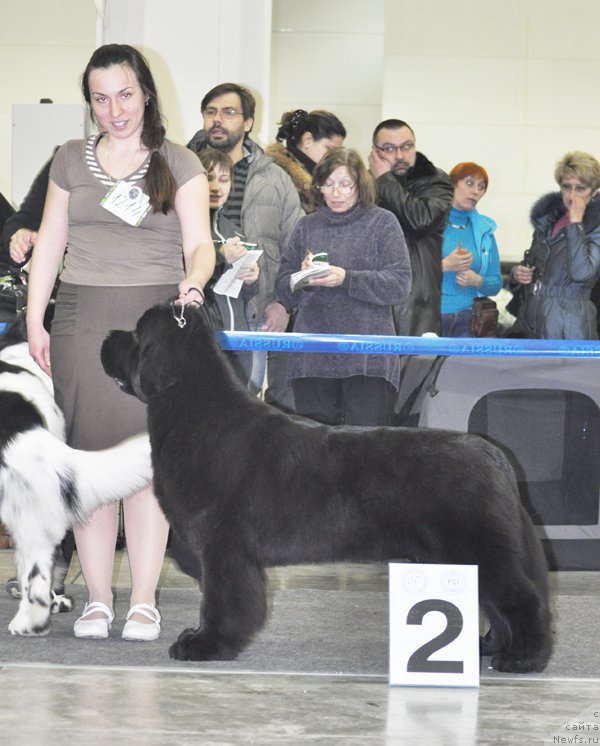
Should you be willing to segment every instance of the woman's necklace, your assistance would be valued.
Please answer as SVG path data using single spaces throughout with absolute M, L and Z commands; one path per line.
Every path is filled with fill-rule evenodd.
M 105 141 L 106 145 L 107 165 L 106 171 L 108 175 L 111 185 L 122 181 L 124 177 L 119 179 L 114 179 L 111 172 L 110 157 L 110 146 L 108 140 Z M 133 162 L 136 157 L 142 152 L 140 147 L 138 146 L 126 164 L 125 168 L 123 170 L 126 176 L 131 173 L 129 169 Z
M 450 212 L 448 219 L 448 225 L 453 228 L 457 230 L 462 230 L 467 228 L 469 224 L 469 220 L 470 216 L 463 211 L 453 206 Z M 464 223 L 452 222 L 452 218 L 455 221 L 462 220 L 466 221 Z

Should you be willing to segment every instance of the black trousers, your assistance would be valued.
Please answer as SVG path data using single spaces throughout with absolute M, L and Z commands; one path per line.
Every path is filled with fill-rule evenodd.
M 374 426 L 390 424 L 397 392 L 389 382 L 382 378 L 362 376 L 355 376 L 347 378 L 301 378 L 292 380 L 296 413 L 325 424 L 336 425 L 340 424 Z

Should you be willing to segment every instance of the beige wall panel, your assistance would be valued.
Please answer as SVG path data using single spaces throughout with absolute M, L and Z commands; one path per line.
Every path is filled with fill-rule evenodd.
M 95 29 L 96 10 L 93 0 L 0 0 L 0 46 L 31 46 L 37 49 L 40 45 L 49 46 L 53 45 L 61 49 L 67 46 L 80 46 L 86 43 L 90 34 L 93 44 Z M 15 61 L 26 61 L 16 55 L 13 59 L 13 67 L 3 71 L 14 70 Z
M 511 125 L 524 123 L 525 97 L 524 61 L 514 59 L 480 58 L 475 65 L 472 58 L 409 57 L 398 55 L 385 57 L 383 106 L 384 117 L 395 116 L 409 121 L 449 123 Z
M 296 32 L 303 31 L 326 33 L 326 32 L 345 33 L 353 32 L 382 34 L 384 29 L 384 4 L 383 0 L 319 0 L 273 0 L 273 27 L 275 31 L 282 28 L 290 29 Z
M 67 104 L 83 102 L 80 85 L 80 79 L 94 47 L 92 39 L 88 47 L 69 47 L 62 49 L 57 47 L 38 45 L 35 50 L 38 62 L 29 64 L 24 57 L 20 59 L 17 75 L 9 75 L 3 80 L 0 106 L 10 108 L 14 104 L 38 104 L 41 97 L 51 98 L 55 103 Z M 0 65 L 4 71 L 16 68 L 10 49 L 0 46 Z M 39 59 L 43 59 L 43 65 L 39 64 Z M 20 48 L 20 52 L 25 52 L 24 48 Z
M 492 125 L 460 125 L 435 123 L 437 124 L 418 124 L 417 139 L 418 147 L 440 167 L 447 171 L 461 161 L 475 161 L 485 167 L 489 174 L 493 192 L 510 192 L 523 190 L 526 184 L 527 164 L 527 143 L 523 129 L 516 127 L 500 127 Z
M 527 125 L 542 126 L 563 127 L 571 129 L 586 128 L 593 124 L 597 126 L 600 135 L 600 97 L 598 93 L 598 66 L 582 60 L 530 60 L 527 66 Z
M 566 5 L 564 0 L 527 0 L 528 14 L 530 21 L 527 28 L 528 42 L 527 55 L 532 58 L 589 60 L 598 60 L 600 56 L 600 48 L 598 42 L 598 35 L 600 27 L 600 3 L 596 0 L 580 0 Z
M 467 56 L 472 58 L 487 57 L 520 57 L 526 54 L 526 0 L 460 0 L 454 3 L 447 0 L 385 0 L 386 54 L 400 54 L 410 56 Z
M 381 37 L 373 35 L 352 34 L 274 33 L 273 40 L 271 83 L 271 93 L 273 100 L 281 101 L 290 99 L 292 92 L 297 100 L 329 101 L 329 109 L 338 104 L 354 102 L 364 105 L 379 105 L 381 98 L 381 62 L 382 58 Z

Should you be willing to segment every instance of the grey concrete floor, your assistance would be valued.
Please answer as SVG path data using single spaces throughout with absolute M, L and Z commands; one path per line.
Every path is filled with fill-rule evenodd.
M 142 670 L 128 667 L 125 660 L 122 667 L 0 665 L 0 746 L 54 746 L 58 743 L 165 746 L 257 744 L 261 746 L 305 744 L 359 745 L 384 744 L 431 745 L 581 743 L 600 743 L 600 679 L 556 679 L 510 676 L 497 680 L 483 681 L 479 689 L 417 688 L 389 688 L 383 677 L 368 677 L 207 673 L 156 668 Z M 327 565 L 279 569 L 269 572 L 273 588 L 320 588 L 332 590 L 378 590 L 387 589 L 387 567 L 376 565 Z M 598 573 L 552 573 L 553 593 L 589 593 L 598 586 Z M 185 576 L 167 558 L 160 583 L 164 587 L 191 587 L 195 583 Z M 0 555 L 0 577 L 2 581 L 14 574 L 12 550 L 1 550 Z M 129 587 L 127 563 L 119 552 L 114 579 L 116 587 Z M 76 559 L 69 574 L 68 582 L 79 582 Z

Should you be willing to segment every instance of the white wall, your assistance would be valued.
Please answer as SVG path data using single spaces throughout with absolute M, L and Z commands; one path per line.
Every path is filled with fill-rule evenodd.
M 529 210 L 540 194 L 557 189 L 553 176 L 555 162 L 570 149 L 586 150 L 600 159 L 600 98 L 598 91 L 600 4 L 595 0 L 581 0 L 570 6 L 562 0 L 442 0 L 385 0 L 386 39 L 382 104 L 383 117 L 400 117 L 412 124 L 416 131 L 418 148 L 446 171 L 460 161 L 478 161 L 489 171 L 490 187 L 479 208 L 498 222 L 497 233 L 502 259 L 520 259 L 530 240 Z
M 370 147 L 372 130 L 380 118 L 384 54 L 384 0 L 300 0 L 273 0 L 273 33 L 272 44 L 270 141 L 274 140 L 281 114 L 286 111 L 301 108 L 308 110 L 325 109 L 337 115 L 343 123 L 348 133 L 346 144 L 365 154 Z
M 254 130 L 259 131 L 262 124 L 262 111 L 268 104 L 270 58 L 271 0 L 146 0 L 107 0 L 103 42 L 129 43 L 140 48 L 149 60 L 167 120 L 169 138 L 185 144 L 202 125 L 200 102 L 204 94 L 217 84 L 228 81 L 239 82 L 251 88 L 258 99 L 258 115 Z
M 0 0 L 0 190 L 9 201 L 12 196 L 12 104 L 37 104 L 41 98 L 49 98 L 59 104 L 78 104 L 82 101 L 78 79 L 95 45 L 95 6 L 91 0 Z
M 43 97 L 50 97 L 57 103 L 82 103 L 79 79 L 96 44 L 110 42 L 129 43 L 140 48 L 148 58 L 157 84 L 171 139 L 185 144 L 201 126 L 200 99 L 215 84 L 229 80 L 246 84 L 255 92 L 259 103 L 256 131 L 260 135 L 264 109 L 268 111 L 272 0 L 119 0 L 0 0 L 0 68 L 2 96 L 0 100 L 0 192 L 12 200 L 11 141 L 11 107 L 13 103 L 33 104 Z M 104 15 L 97 27 L 97 7 Z M 267 139 L 266 121 L 263 138 Z
M 580 0 L 570 7 L 560 0 L 322 0 L 96 0 L 0 0 L 0 191 L 11 197 L 11 104 L 34 103 L 47 96 L 59 103 L 81 103 L 78 80 L 96 43 L 96 7 L 107 7 L 100 40 L 126 42 L 139 46 L 150 59 L 168 121 L 170 138 L 185 143 L 201 125 L 199 104 L 203 94 L 216 83 L 231 80 L 249 85 L 258 97 L 259 109 L 254 135 L 263 145 L 273 140 L 281 114 L 291 108 L 325 108 L 337 114 L 348 128 L 348 144 L 367 154 L 374 125 L 386 116 L 403 117 L 415 127 L 419 149 L 446 171 L 460 160 L 477 160 L 490 171 L 490 189 L 481 204 L 482 211 L 496 218 L 502 259 L 519 259 L 530 238 L 529 210 L 536 197 L 555 188 L 552 176 L 555 161 L 570 149 L 585 149 L 600 158 L 600 98 L 598 91 L 600 4 L 597 0 Z

